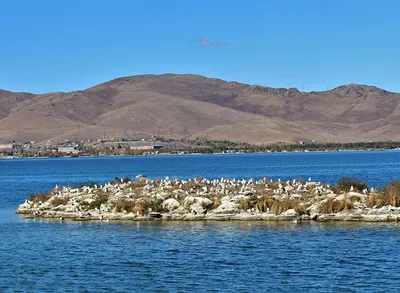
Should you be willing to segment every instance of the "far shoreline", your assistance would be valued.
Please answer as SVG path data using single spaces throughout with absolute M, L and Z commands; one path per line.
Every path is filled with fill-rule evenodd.
M 0 156 L 0 160 L 10 160 L 33 159 L 63 159 L 68 158 L 68 159 L 91 158 L 111 158 L 115 157 L 119 158 L 142 157 L 161 157 L 172 156 L 176 157 L 191 156 L 214 155 L 234 156 L 235 155 L 264 155 L 269 154 L 273 155 L 280 154 L 292 154 L 313 153 L 311 154 L 320 153 L 327 153 L 331 154 L 336 153 L 357 153 L 380 152 L 396 152 L 400 151 L 400 149 L 377 149 L 371 150 L 342 150 L 334 151 L 330 150 L 322 151 L 318 150 L 302 151 L 292 151 L 270 152 L 248 152 L 226 153 L 221 152 L 211 153 L 190 153 L 180 154 L 170 153 L 148 154 L 126 155 L 95 155 L 73 156 L 60 156 L 56 157 L 44 156 L 15 157 L 9 156 Z

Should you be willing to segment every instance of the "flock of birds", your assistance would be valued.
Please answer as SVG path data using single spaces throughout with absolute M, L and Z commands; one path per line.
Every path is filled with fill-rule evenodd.
M 331 186 L 320 182 L 313 182 L 311 178 L 307 180 L 296 180 L 296 179 L 285 181 L 278 179 L 275 181 L 264 178 L 256 180 L 252 178 L 248 179 L 223 178 L 210 180 L 205 178 L 177 179 L 172 179 L 168 176 L 160 180 L 149 179 L 142 175 L 138 175 L 135 182 L 128 179 L 119 179 L 112 182 L 108 182 L 103 185 L 84 186 L 80 188 L 63 187 L 55 186 L 52 195 L 61 197 L 68 195 L 94 194 L 100 190 L 111 195 L 115 195 L 119 192 L 122 194 L 131 194 L 137 189 L 143 188 L 149 194 L 155 194 L 159 192 L 169 192 L 179 190 L 183 192 L 174 193 L 175 197 L 196 195 L 196 196 L 219 195 L 223 196 L 248 195 L 259 195 L 268 194 L 274 196 L 279 196 L 290 195 L 295 196 L 302 193 L 315 194 L 327 193 L 332 192 Z M 365 188 L 362 193 L 367 194 L 369 189 Z M 350 186 L 350 191 L 354 191 L 354 187 Z M 64 220 L 61 216 L 59 220 Z
M 175 179 L 171 179 L 168 176 L 160 180 L 149 179 L 142 175 L 137 175 L 136 180 L 144 184 L 139 186 L 148 192 L 161 191 L 167 192 L 171 190 L 182 189 L 186 196 L 193 195 L 199 196 L 203 195 L 212 194 L 226 195 L 233 194 L 249 194 L 256 195 L 258 190 L 264 190 L 270 192 L 274 195 L 291 194 L 313 191 L 318 194 L 330 191 L 330 185 L 326 185 L 319 182 L 313 182 L 311 177 L 306 180 L 296 180 L 296 179 L 285 181 L 278 179 L 275 181 L 264 178 L 257 180 L 252 178 L 248 179 L 235 179 L 223 178 L 210 180 L 205 178 Z M 97 190 L 101 190 L 106 193 L 111 192 L 125 191 L 129 187 L 129 193 L 133 192 L 139 185 L 133 185 L 131 180 L 123 179 L 119 179 L 116 181 L 107 183 L 102 185 L 85 186 L 81 188 L 80 192 L 91 194 Z M 61 196 L 64 194 L 78 192 L 78 189 L 73 189 L 69 187 L 62 187 L 61 190 L 57 184 L 54 189 L 54 194 Z M 366 187 L 361 193 L 365 194 L 369 193 Z M 350 192 L 354 191 L 354 187 L 350 186 Z M 373 192 L 373 188 L 371 188 L 370 192 Z

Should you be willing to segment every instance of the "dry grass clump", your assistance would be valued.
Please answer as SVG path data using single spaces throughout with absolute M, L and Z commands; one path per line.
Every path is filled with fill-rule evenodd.
M 307 207 L 305 204 L 293 199 L 283 199 L 279 200 L 274 198 L 270 196 L 266 196 L 258 200 L 258 201 L 255 206 L 258 211 L 262 212 L 266 212 L 270 211 L 275 214 L 278 215 L 290 209 L 294 209 L 297 213 L 302 214 L 306 214 L 307 212 Z
M 135 202 L 127 200 L 122 198 L 123 199 L 118 199 L 115 203 L 115 208 L 117 212 L 121 212 L 125 211 L 129 213 L 129 212 L 133 212 L 135 206 Z
M 390 205 L 395 207 L 399 207 L 400 205 L 400 180 L 395 181 L 394 179 L 391 183 L 386 185 L 383 189 L 373 193 L 371 193 L 367 201 L 367 206 L 370 207 L 377 206 L 375 207 L 379 208 L 383 206 Z
M 306 204 L 297 202 L 297 203 L 293 208 L 298 214 L 302 215 L 307 214 L 307 206 Z
M 240 191 L 241 190 L 241 186 L 239 185 L 228 185 L 227 189 L 231 192 L 234 193 L 236 193 Z
M 142 203 L 139 203 L 134 206 L 132 211 L 134 212 L 132 213 L 139 213 L 140 215 L 144 215 L 146 209 L 146 205 Z
M 256 205 L 256 209 L 261 212 L 268 212 L 272 206 L 275 200 L 274 198 L 269 196 L 265 196 L 257 201 Z
M 275 214 L 278 215 L 290 209 L 294 209 L 297 213 L 302 214 L 306 214 L 307 212 L 307 208 L 305 204 L 301 203 L 296 200 L 275 200 L 271 207 L 271 211 Z
M 275 181 L 273 182 L 269 182 L 268 184 L 269 188 L 276 189 L 280 186 L 279 185 L 280 183 L 283 187 L 284 183 L 283 182 L 279 182 Z
M 273 194 L 273 190 L 267 190 L 265 186 L 266 185 L 259 185 L 255 186 L 256 195 L 259 196 L 265 197 L 266 196 L 272 196 Z
M 344 191 L 346 192 L 350 191 L 351 187 L 353 187 L 354 191 L 356 191 L 360 192 L 368 188 L 368 184 L 363 181 L 355 178 L 346 177 L 342 177 L 344 178 L 339 179 L 334 188 L 336 192 Z
M 240 200 L 239 204 L 239 208 L 244 211 L 255 208 L 257 203 L 257 197 L 255 196 L 250 196 L 252 197 L 247 197 Z
M 367 207 L 371 207 L 369 208 L 376 206 L 377 208 L 381 208 L 384 204 L 384 202 L 381 194 L 377 193 L 373 192 L 375 193 L 371 193 L 367 200 L 367 204 L 366 202 Z
M 219 207 L 222 203 L 220 198 L 215 197 L 213 200 L 212 210 L 213 209 L 215 209 Z
M 202 188 L 204 186 L 201 183 L 192 181 L 189 181 L 184 184 L 183 184 L 181 189 L 183 190 L 198 189 Z
M 45 201 L 49 200 L 50 196 L 45 194 L 46 193 L 40 192 L 36 193 L 38 194 L 31 193 L 30 195 L 30 199 L 29 200 L 34 203 L 43 202 L 47 202 Z
M 354 207 L 354 203 L 350 200 L 347 198 L 343 198 L 345 199 L 329 199 L 324 203 L 320 206 L 319 211 L 322 213 L 337 213 L 350 210 Z
M 141 188 L 145 186 L 146 185 L 146 181 L 144 180 L 141 180 L 137 181 L 133 181 L 130 185 L 130 187 L 134 188 L 132 189 L 137 188 Z
M 66 205 L 68 202 L 70 198 L 68 196 L 66 197 L 57 197 L 52 199 L 51 204 L 55 207 L 59 206 L 60 205 Z
M 161 200 L 140 201 L 135 203 L 135 202 L 130 200 L 124 199 L 120 199 L 115 202 L 115 207 L 117 212 L 121 212 L 125 211 L 129 213 L 131 212 L 136 213 L 138 212 L 139 214 L 143 215 L 150 212 L 164 212 L 165 210 L 162 204 L 163 201 Z

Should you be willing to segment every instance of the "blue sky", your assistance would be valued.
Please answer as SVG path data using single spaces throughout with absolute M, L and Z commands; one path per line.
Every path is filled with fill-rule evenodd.
M 229 80 L 275 87 L 296 87 L 305 91 L 322 90 L 344 84 L 357 83 L 376 85 L 389 90 L 400 92 L 400 16 L 400 1 L 394 0 L 258 0 L 237 1 L 233 0 L 148 0 L 144 1 L 126 0 L 103 1 L 99 0 L 0 0 L 0 88 L 15 91 L 24 91 L 38 93 L 53 91 L 69 91 L 86 88 L 117 77 L 150 73 L 192 73 Z

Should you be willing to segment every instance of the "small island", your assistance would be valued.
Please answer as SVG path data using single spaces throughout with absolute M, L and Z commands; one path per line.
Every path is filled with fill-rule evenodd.
M 30 198 L 18 207 L 15 213 L 32 218 L 50 218 L 62 220 L 87 221 L 106 221 L 173 220 L 243 220 L 292 221 L 296 223 L 304 221 L 400 221 L 400 181 L 393 181 L 380 189 L 369 188 L 365 182 L 351 178 L 342 178 L 333 186 L 308 179 L 279 180 L 275 181 L 264 178 L 258 180 L 252 179 L 231 179 L 225 178 L 215 179 L 195 178 L 183 180 L 166 178 L 159 180 L 149 179 L 142 175 L 138 175 L 135 180 L 116 178 L 112 181 L 102 185 L 91 182 L 73 187 L 56 187 L 48 193 L 31 194 Z

